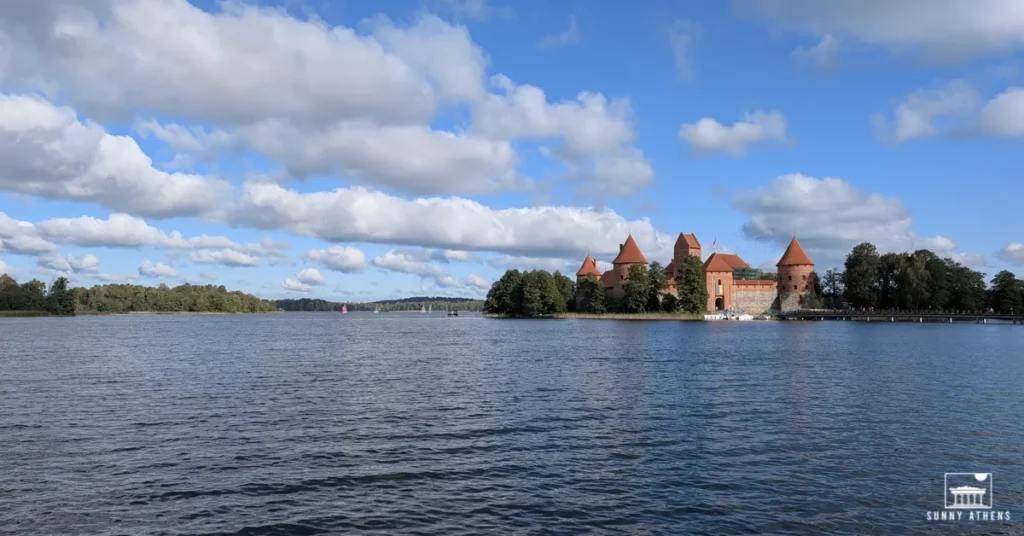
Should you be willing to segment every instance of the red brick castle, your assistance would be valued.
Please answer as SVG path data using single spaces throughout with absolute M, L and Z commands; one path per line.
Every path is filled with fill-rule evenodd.
M 815 265 L 794 237 L 777 264 L 777 280 L 743 279 L 733 278 L 737 270 L 749 270 L 750 266 L 735 254 L 712 253 L 703 263 L 706 284 L 709 297 L 707 309 L 711 311 L 731 309 L 756 314 L 771 310 L 788 311 L 800 309 L 802 298 L 813 289 L 809 288 L 809 277 Z M 615 298 L 622 298 L 631 265 L 647 265 L 647 261 L 631 235 L 620 246 L 611 270 L 601 273 L 594 258 L 588 254 L 577 273 L 577 281 L 584 277 L 591 276 L 597 277 L 609 295 Z M 676 294 L 675 280 L 679 260 L 687 256 L 702 257 L 701 245 L 694 234 L 680 233 L 675 245 L 673 258 L 665 268 L 668 279 L 667 293 Z

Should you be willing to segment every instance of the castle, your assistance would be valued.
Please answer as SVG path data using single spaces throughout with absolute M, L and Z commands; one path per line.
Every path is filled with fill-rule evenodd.
M 750 266 L 735 254 L 712 253 L 703 263 L 706 286 L 709 297 L 707 307 L 708 311 L 737 310 L 755 314 L 770 310 L 787 311 L 802 309 L 802 298 L 810 291 L 808 279 L 814 269 L 814 264 L 794 236 L 777 265 L 777 280 L 749 279 L 737 276 L 737 272 L 753 272 Z M 619 249 L 611 270 L 601 273 L 594 258 L 587 255 L 577 273 L 577 282 L 586 277 L 595 277 L 601 282 L 609 296 L 618 299 L 624 295 L 630 267 L 637 264 L 647 266 L 647 261 L 630 234 Z M 701 245 L 694 234 L 680 233 L 674 246 L 673 259 L 666 267 L 668 282 L 667 293 L 676 294 L 675 281 L 679 261 L 687 256 L 702 257 Z

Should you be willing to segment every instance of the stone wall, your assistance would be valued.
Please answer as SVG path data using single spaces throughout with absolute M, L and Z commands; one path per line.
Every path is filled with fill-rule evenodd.
M 803 309 L 800 303 L 800 299 L 801 293 L 798 291 L 788 291 L 780 295 L 780 311 L 785 312 Z
M 775 281 L 764 281 L 738 280 L 734 283 L 732 295 L 732 310 L 744 311 L 750 314 L 759 314 L 778 307 L 777 300 L 777 290 Z

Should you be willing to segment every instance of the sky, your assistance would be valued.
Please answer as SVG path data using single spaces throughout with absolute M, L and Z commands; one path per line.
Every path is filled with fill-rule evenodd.
M 1024 140 L 1024 4 L 1017 0 L 749 0 L 681 2 L 442 0 L 231 2 L 171 0 L 7 0 L 0 21 L 0 271 L 22 279 L 67 277 L 77 286 L 114 282 L 221 285 L 271 299 L 309 297 L 343 301 L 366 301 L 422 295 L 481 297 L 506 268 L 576 271 L 588 252 L 606 268 L 629 233 L 650 261 L 668 262 L 678 233 L 695 233 L 705 250 L 737 253 L 752 265 L 772 269 L 791 237 L 798 237 L 821 271 L 840 264 L 853 245 L 869 240 L 885 253 L 928 248 L 988 274 L 1007 269 L 1024 276 L 1023 179 L 1019 164 Z

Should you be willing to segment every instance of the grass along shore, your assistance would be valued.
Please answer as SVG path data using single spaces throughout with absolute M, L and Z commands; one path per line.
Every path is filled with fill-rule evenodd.
M 232 315 L 255 314 L 267 314 L 276 313 L 276 311 L 269 311 L 256 313 L 250 312 L 201 312 L 179 311 L 140 311 L 118 312 L 105 312 L 86 311 L 82 312 L 76 312 L 75 315 L 63 315 L 64 316 L 103 316 L 126 315 Z M 0 317 L 60 317 L 61 315 L 55 315 L 46 311 L 20 310 L 0 310 Z

